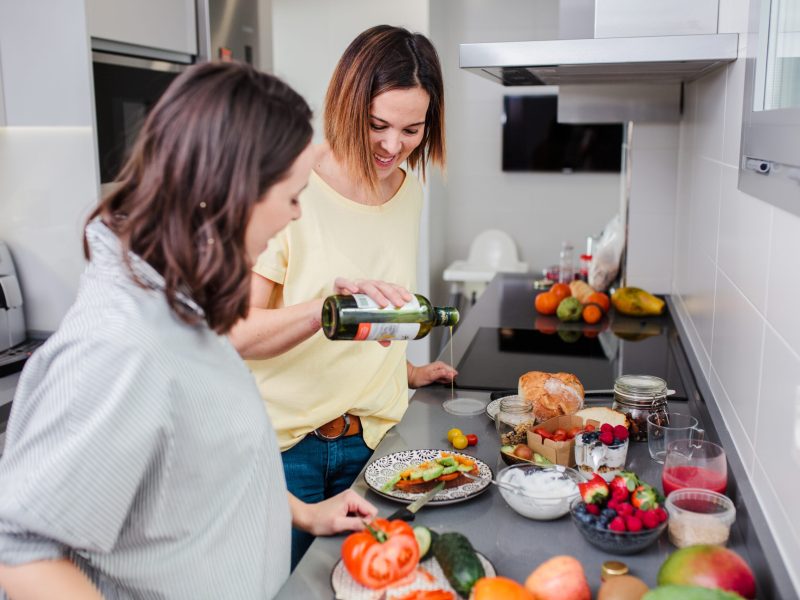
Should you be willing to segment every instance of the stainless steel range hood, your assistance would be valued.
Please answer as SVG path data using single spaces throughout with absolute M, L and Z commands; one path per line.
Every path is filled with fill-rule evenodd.
M 670 83 L 692 81 L 737 58 L 738 34 L 699 34 L 656 36 L 486 43 L 460 44 L 460 67 L 507 86 L 584 84 L 645 82 Z

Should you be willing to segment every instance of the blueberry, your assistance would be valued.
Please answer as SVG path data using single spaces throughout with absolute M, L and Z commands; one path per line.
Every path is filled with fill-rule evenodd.
M 591 433 L 583 433 L 582 436 L 582 442 L 583 444 L 587 444 L 591 442 Z
M 598 522 L 602 524 L 605 527 L 607 527 L 610 522 L 610 520 L 609 518 L 605 516 L 601 516 L 598 520 Z
M 597 521 L 594 525 L 595 530 L 600 531 L 606 531 L 607 527 L 607 523 L 603 523 L 602 521 Z
M 585 503 L 580 503 L 575 507 L 575 511 L 577 514 L 586 513 L 586 507 Z
M 609 508 L 605 508 L 601 513 L 603 517 L 607 517 L 610 519 L 612 519 L 617 516 L 617 511 L 613 509 Z

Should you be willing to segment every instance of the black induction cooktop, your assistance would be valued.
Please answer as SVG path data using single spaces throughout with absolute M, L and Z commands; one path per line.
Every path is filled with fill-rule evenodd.
M 456 387 L 463 388 L 490 390 L 517 389 L 519 376 L 528 371 L 567 372 L 575 374 L 587 390 L 611 389 L 617 376 L 624 374 L 641 374 L 654 375 L 665 379 L 669 387 L 677 392 L 673 399 L 685 398 L 673 353 L 678 340 L 671 341 L 671 325 L 658 328 L 658 334 L 635 337 L 609 329 L 586 336 L 578 331 L 555 331 L 550 330 L 482 327 L 477 332 L 457 367 Z

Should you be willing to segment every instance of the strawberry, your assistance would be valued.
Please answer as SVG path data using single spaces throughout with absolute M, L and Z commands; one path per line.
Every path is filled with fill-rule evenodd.
M 622 442 L 628 439 L 628 430 L 625 426 L 621 425 L 616 425 L 613 429 L 613 433 L 615 438 Z
M 642 523 L 646 529 L 652 529 L 656 527 L 661 523 L 655 509 L 651 509 L 644 512 L 642 519 Z
M 599 503 L 606 499 L 609 495 L 609 490 L 608 485 L 605 481 L 599 474 L 595 473 L 590 481 L 585 483 L 579 483 L 578 487 L 582 498 L 587 505 L 592 504 Z
M 607 432 L 614 433 L 614 428 L 611 424 L 607 423 L 603 423 L 600 429 L 601 433 L 605 433 Z
M 637 532 L 642 530 L 643 524 L 641 519 L 631 516 L 627 516 L 629 517 L 625 517 L 625 524 L 628 531 L 633 532 Z
M 626 526 L 625 521 L 623 517 L 618 516 L 610 521 L 608 528 L 613 531 L 618 532 L 626 532 Z
M 611 489 L 612 493 L 618 489 L 625 491 L 626 495 L 625 501 L 627 499 L 627 495 L 634 491 L 639 484 L 638 478 L 634 473 L 627 471 L 622 471 L 618 474 L 617 474 L 609 484 Z
M 601 510 L 598 504 L 586 504 L 586 512 L 589 512 L 588 513 L 596 516 L 600 515 Z
M 631 501 L 634 507 L 638 508 L 644 511 L 657 506 L 657 493 L 652 487 L 646 484 L 642 484 L 636 488 L 632 495 Z
M 614 437 L 612 432 L 607 431 L 602 433 L 598 436 L 599 441 L 606 445 L 611 445 L 614 441 Z
M 618 502 L 627 502 L 629 499 L 629 494 L 627 490 L 622 490 L 618 488 L 617 489 L 613 489 L 611 493 L 611 497 Z
M 616 509 L 619 515 L 624 517 L 625 516 L 632 516 L 634 513 L 634 508 L 629 502 L 625 502 L 619 504 Z

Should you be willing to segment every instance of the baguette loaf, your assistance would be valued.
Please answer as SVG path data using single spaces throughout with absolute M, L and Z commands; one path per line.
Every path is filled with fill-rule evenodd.
M 536 371 L 532 371 L 520 376 L 518 387 L 518 394 L 533 403 L 533 411 L 538 423 L 554 417 L 573 414 L 582 408 L 584 397 L 584 388 L 575 375 L 566 373 L 548 373 Z

